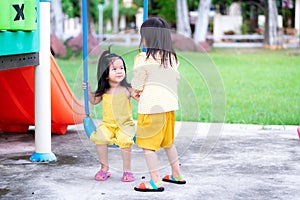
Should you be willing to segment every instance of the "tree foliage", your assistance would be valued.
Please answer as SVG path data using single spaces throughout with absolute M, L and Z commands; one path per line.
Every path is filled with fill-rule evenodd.
M 234 2 L 239 1 L 240 0 L 212 0 L 212 3 L 215 4 L 223 5 L 228 6 Z
M 188 6 L 189 11 L 196 11 L 198 9 L 199 1 L 200 0 L 187 0 Z
M 62 0 L 62 7 L 63 13 L 65 13 L 68 17 L 72 18 L 81 16 L 80 15 L 80 7 L 78 3 L 78 0 Z
M 176 22 L 176 0 L 163 0 L 165 1 L 159 0 L 152 0 L 149 5 L 149 15 L 153 15 L 162 17 L 167 21 L 172 24 L 175 24 Z

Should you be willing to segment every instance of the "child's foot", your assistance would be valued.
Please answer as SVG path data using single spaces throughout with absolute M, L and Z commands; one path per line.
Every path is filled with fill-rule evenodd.
M 101 170 L 97 172 L 94 178 L 96 181 L 104 181 L 108 179 L 106 178 L 108 178 L 112 175 L 108 172 L 104 172 L 103 170 Z
M 139 184 L 138 186 L 134 187 L 134 190 L 141 192 L 163 192 L 164 190 L 164 186 L 163 188 L 162 183 L 163 182 L 159 181 L 155 183 L 154 184 L 153 180 L 148 181 L 150 182 L 144 182 Z
M 135 180 L 133 174 L 130 172 L 124 172 L 123 175 L 122 182 L 133 182 Z
M 186 184 L 186 182 L 187 181 L 183 180 L 183 176 L 181 175 L 175 178 L 175 177 L 172 176 L 174 175 L 166 175 L 162 180 L 162 181 L 178 184 Z

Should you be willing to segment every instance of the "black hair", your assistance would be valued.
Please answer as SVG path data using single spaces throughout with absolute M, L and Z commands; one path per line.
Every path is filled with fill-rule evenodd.
M 117 59 L 121 59 L 122 60 L 125 72 L 125 77 L 120 83 L 120 85 L 126 87 L 127 89 L 132 86 L 127 82 L 126 78 L 127 76 L 126 71 L 126 67 L 124 59 L 120 56 L 116 54 L 110 52 L 110 47 L 108 50 L 104 51 L 100 57 L 98 62 L 97 75 L 98 85 L 97 89 L 95 93 L 95 97 L 102 96 L 110 87 L 108 79 L 109 73 L 109 67 L 113 61 Z
M 156 60 L 157 56 L 158 53 L 161 57 L 161 63 L 159 63 L 165 67 L 169 65 L 173 66 L 173 64 L 174 58 L 177 64 L 177 58 L 173 45 L 171 37 L 171 33 L 167 22 L 163 19 L 159 17 L 153 17 L 148 19 L 142 24 L 140 31 L 141 38 L 140 43 L 140 48 L 144 42 L 147 48 L 146 53 L 146 59 L 147 59 L 151 56 Z M 167 62 L 168 60 L 169 62 L 168 64 Z

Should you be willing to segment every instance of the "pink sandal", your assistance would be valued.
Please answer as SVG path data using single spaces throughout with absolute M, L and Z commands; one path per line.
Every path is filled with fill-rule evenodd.
M 104 172 L 103 170 L 101 170 L 97 172 L 94 178 L 96 181 L 104 181 L 108 179 L 106 178 L 108 178 L 112 175 L 108 172 Z
M 122 182 L 133 182 L 135 179 L 132 173 L 130 172 L 124 172 L 123 175 Z

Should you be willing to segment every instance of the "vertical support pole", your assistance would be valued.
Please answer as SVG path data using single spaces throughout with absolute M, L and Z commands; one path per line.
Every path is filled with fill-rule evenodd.
M 295 28 L 297 31 L 297 35 L 300 36 L 300 0 L 296 0 L 295 5 Z
M 98 5 L 99 15 L 98 23 L 99 27 L 99 41 L 101 42 L 103 39 L 103 7 L 105 7 L 101 4 Z
M 83 41 L 82 39 L 83 45 L 82 43 L 83 49 L 83 59 L 84 77 L 84 81 L 87 85 L 88 84 L 87 79 L 88 81 L 88 25 L 87 6 L 87 2 L 86 0 L 82 0 L 82 33 Z M 89 109 L 88 90 L 88 86 L 84 91 L 85 107 L 85 111 L 87 116 L 91 115 L 90 114 Z
M 119 30 L 119 25 L 118 21 L 119 17 L 119 1 L 117 0 L 113 0 L 113 33 L 117 33 L 119 31 L 118 28 Z
M 143 13 L 143 22 L 147 20 L 148 18 L 148 0 L 144 0 L 143 5 L 144 12 Z M 147 50 L 144 46 L 142 49 L 143 52 L 146 52 Z
M 35 67 L 35 153 L 32 154 L 30 160 L 34 162 L 42 162 L 57 161 L 56 157 L 51 151 L 51 90 L 50 53 L 50 4 L 51 0 L 40 0 L 40 10 L 38 20 L 38 24 L 40 28 L 40 52 L 39 56 L 40 60 L 40 65 Z M 43 19 L 43 23 L 40 23 L 40 19 Z
M 143 21 L 146 21 L 148 18 L 148 0 L 144 0 L 144 4 L 143 2 L 144 6 L 143 4 L 144 10 L 143 17 Z

